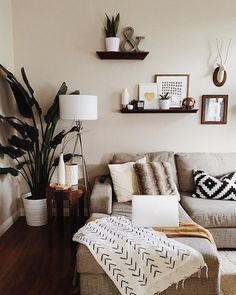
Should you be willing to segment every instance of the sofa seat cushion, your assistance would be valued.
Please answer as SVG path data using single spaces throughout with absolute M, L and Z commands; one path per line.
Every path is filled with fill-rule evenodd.
M 219 200 L 199 199 L 191 197 L 191 194 L 187 193 L 181 193 L 181 203 L 184 208 L 193 220 L 197 223 L 201 225 L 206 228 L 225 228 L 223 227 L 229 228 L 236 227 L 236 202 L 227 200 Z
M 112 215 L 115 216 L 124 216 L 131 219 L 132 211 L 132 202 L 119 203 L 116 201 L 114 201 L 113 204 L 112 211 Z

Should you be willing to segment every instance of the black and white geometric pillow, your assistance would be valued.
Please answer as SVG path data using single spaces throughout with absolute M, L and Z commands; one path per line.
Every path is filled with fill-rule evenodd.
M 195 194 L 191 195 L 193 196 L 191 197 L 208 199 L 225 200 L 236 200 L 236 172 L 230 173 L 220 178 L 216 178 L 211 176 L 200 170 L 193 170 L 193 175 L 196 189 Z

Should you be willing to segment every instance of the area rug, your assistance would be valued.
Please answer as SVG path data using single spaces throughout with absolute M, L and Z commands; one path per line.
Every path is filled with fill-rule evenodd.
M 218 251 L 221 265 L 221 285 L 222 295 L 236 295 L 236 251 Z

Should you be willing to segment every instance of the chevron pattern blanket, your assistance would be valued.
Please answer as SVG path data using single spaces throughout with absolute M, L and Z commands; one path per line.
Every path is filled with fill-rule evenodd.
M 132 227 L 130 220 L 124 217 L 107 217 L 90 222 L 80 229 L 73 237 L 73 241 L 86 245 L 96 260 L 114 283 L 122 295 L 149 295 L 158 294 L 166 289 L 173 284 L 177 284 L 197 272 L 201 271 L 202 268 L 207 267 L 201 254 L 195 250 L 185 245 L 168 238 L 162 233 L 157 232 L 152 229 L 138 228 Z

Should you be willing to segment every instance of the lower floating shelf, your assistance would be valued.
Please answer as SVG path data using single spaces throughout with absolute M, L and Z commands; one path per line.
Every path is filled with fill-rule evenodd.
M 190 109 L 176 108 L 172 108 L 167 110 L 157 109 L 153 109 L 135 110 L 121 109 L 120 112 L 123 113 L 135 114 L 136 113 L 183 113 L 197 113 L 198 111 L 198 109 Z

